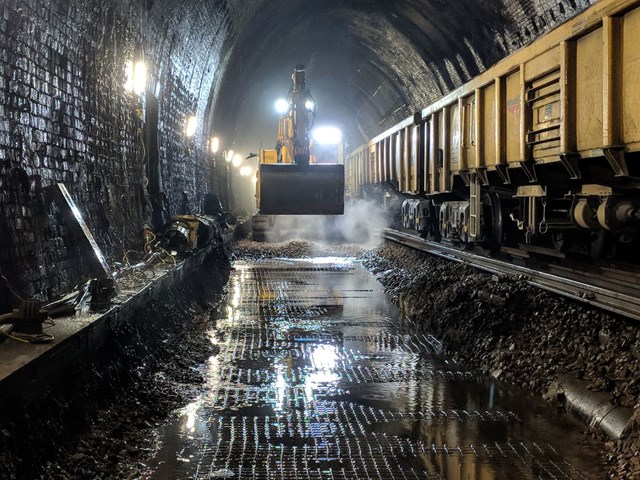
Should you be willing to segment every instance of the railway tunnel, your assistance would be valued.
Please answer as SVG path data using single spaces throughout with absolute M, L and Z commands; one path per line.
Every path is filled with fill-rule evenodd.
M 478 479 L 635 478 L 640 474 L 638 411 L 640 360 L 637 250 L 638 196 L 634 161 L 637 156 L 637 56 L 632 48 L 640 25 L 640 4 L 633 0 L 541 0 L 459 1 L 143 0 L 115 1 L 3 0 L 0 4 L 0 247 L 0 478 Z M 278 117 L 273 104 L 286 94 L 297 65 L 305 66 L 317 126 L 339 128 L 345 176 L 345 215 L 256 218 L 256 153 L 277 143 Z M 257 242 L 250 229 L 262 221 L 275 226 L 272 242 Z

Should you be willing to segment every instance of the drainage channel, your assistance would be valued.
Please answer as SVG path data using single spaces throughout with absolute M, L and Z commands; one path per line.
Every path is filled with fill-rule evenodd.
M 221 350 L 203 366 L 207 380 L 198 399 L 183 408 L 175 422 L 161 430 L 162 448 L 148 466 L 150 477 L 159 479 L 216 478 L 270 479 L 444 479 L 457 480 L 526 479 L 597 479 L 605 476 L 598 449 L 572 416 L 556 413 L 538 399 L 465 370 L 443 356 L 439 342 L 428 335 L 412 333 L 375 278 L 352 259 L 318 258 L 309 260 L 271 260 L 236 263 L 229 283 L 227 308 L 209 335 Z

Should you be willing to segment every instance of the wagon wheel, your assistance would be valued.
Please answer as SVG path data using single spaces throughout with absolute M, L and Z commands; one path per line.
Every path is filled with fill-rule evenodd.
M 487 219 L 487 224 L 485 224 L 485 230 L 491 249 L 497 249 L 499 248 L 503 238 L 503 219 L 502 202 L 498 194 L 494 192 L 486 192 L 483 197 L 483 204 L 486 209 L 485 219 Z

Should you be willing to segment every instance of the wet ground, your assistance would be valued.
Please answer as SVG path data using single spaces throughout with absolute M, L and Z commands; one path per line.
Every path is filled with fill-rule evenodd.
M 443 356 L 439 342 L 428 335 L 413 333 L 375 278 L 354 261 L 342 258 L 318 258 L 303 260 L 262 260 L 237 262 L 230 278 L 227 307 L 208 334 L 221 351 L 203 366 L 206 380 L 200 397 L 182 409 L 177 421 L 161 430 L 162 448 L 148 465 L 152 479 L 217 478 L 278 479 L 552 479 L 605 478 L 598 448 L 572 417 L 554 412 L 543 401 L 463 369 Z

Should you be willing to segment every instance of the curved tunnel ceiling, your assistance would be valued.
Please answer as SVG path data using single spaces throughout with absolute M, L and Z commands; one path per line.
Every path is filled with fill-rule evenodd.
M 347 141 L 353 148 L 442 96 L 515 50 L 592 4 L 595 0 L 328 0 L 310 2 L 303 0 L 263 0 L 247 8 L 248 2 L 237 1 L 230 11 L 236 12 L 228 65 L 221 83 L 215 92 L 210 121 L 211 128 L 222 136 L 227 146 L 245 153 L 256 150 L 261 141 L 267 149 L 275 143 L 277 117 L 272 107 L 276 99 L 285 96 L 290 86 L 291 71 L 296 64 L 307 65 L 307 84 L 316 100 L 318 112 L 317 124 L 337 124 L 345 131 Z

